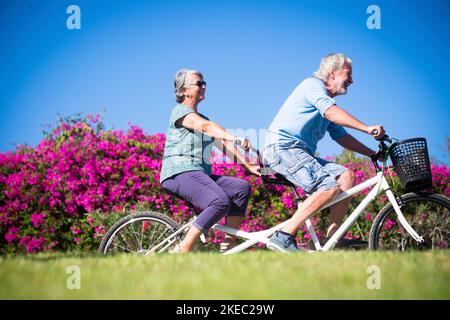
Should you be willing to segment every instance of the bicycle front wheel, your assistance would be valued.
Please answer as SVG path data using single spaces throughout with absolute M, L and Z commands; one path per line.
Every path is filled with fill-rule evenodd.
M 445 249 L 449 248 L 450 219 L 449 213 L 450 209 L 450 202 L 448 198 L 442 195 L 437 194 L 415 193 L 408 193 L 400 197 L 403 204 L 401 210 L 405 218 L 411 226 L 418 234 L 424 238 L 424 243 L 418 244 L 402 226 L 399 221 L 393 207 L 390 203 L 382 209 L 376 217 L 374 221 L 370 232 L 369 245 L 369 250 L 398 250 L 403 251 L 407 250 L 428 249 Z
M 167 240 L 172 235 L 181 227 L 174 220 L 164 215 L 154 212 L 138 212 L 126 216 L 118 221 L 108 230 L 103 239 L 98 250 L 100 254 L 128 253 L 137 254 L 160 253 L 172 247 L 177 243 L 181 242 L 181 234 L 176 235 Z

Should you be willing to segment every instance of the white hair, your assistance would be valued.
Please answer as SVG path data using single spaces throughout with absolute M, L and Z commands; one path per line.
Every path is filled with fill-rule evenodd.
M 190 78 L 192 74 L 196 74 L 203 78 L 203 76 L 200 71 L 187 69 L 181 69 L 176 73 L 174 82 L 176 99 L 177 102 L 180 103 L 183 101 L 185 96 L 182 89 L 183 88 L 191 84 L 190 82 Z
M 351 66 L 352 62 L 352 60 L 340 52 L 339 54 L 330 54 L 325 57 L 321 60 L 321 63 L 319 69 L 315 72 L 314 72 L 313 76 L 322 80 L 323 81 L 327 81 L 329 75 L 333 70 L 336 71 L 342 69 L 345 63 Z

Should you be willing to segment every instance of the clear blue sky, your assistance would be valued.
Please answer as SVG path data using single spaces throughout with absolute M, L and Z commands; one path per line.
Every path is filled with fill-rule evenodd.
M 389 1 L 371 0 L 219 1 L 186 1 L 164 0 L 159 1 L 47 0 L 43 1 L 0 0 L 0 103 L 1 113 L 0 153 L 12 149 L 14 143 L 36 145 L 42 137 L 41 129 L 44 124 L 54 123 L 58 114 L 69 115 L 77 112 L 96 113 L 106 110 L 105 124 L 108 128 L 126 129 L 129 122 L 142 127 L 148 133 L 166 132 L 170 110 L 175 104 L 173 93 L 173 78 L 176 71 L 184 67 L 202 70 L 208 85 L 205 99 L 199 110 L 228 129 L 266 129 L 280 106 L 298 84 L 316 70 L 322 57 L 331 52 L 343 52 L 352 58 L 354 83 L 346 96 L 336 97 L 337 104 L 368 124 L 384 124 L 389 134 L 399 138 L 426 137 L 432 155 L 450 165 L 445 143 L 449 135 L 450 1 Z M 67 8 L 71 3 L 81 7 L 81 30 L 68 30 L 66 26 Z M 367 7 L 376 3 L 381 9 L 381 30 L 370 30 L 366 27 Z M 338 154 L 342 149 L 328 137 L 319 144 L 318 152 L 323 156 Z M 352 131 L 357 138 L 373 147 L 375 143 L 363 133 Z

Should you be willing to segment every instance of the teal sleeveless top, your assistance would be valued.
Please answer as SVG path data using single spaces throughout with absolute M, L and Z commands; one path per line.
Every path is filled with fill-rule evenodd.
M 176 127 L 176 121 L 190 113 L 195 113 L 193 109 L 178 103 L 172 111 L 167 132 L 161 171 L 160 176 L 160 183 L 173 176 L 184 172 L 200 170 L 205 172 L 206 174 L 211 175 L 211 163 L 210 161 L 213 143 L 214 139 L 207 135 L 202 133 L 192 131 L 180 125 Z M 204 119 L 209 120 L 205 115 L 198 113 Z

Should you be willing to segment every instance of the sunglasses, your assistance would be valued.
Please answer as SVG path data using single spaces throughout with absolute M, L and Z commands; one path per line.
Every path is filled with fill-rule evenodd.
M 194 83 L 189 84 L 188 86 L 193 85 L 197 85 L 195 86 L 201 87 L 205 86 L 205 88 L 207 83 L 205 82 L 207 81 L 199 80 Z

